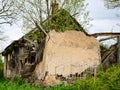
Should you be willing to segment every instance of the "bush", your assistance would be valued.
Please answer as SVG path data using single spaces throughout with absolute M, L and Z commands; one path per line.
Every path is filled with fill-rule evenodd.
M 95 77 L 91 77 L 89 74 L 89 71 L 88 74 L 88 78 L 86 79 L 79 80 L 77 81 L 73 84 L 69 86 L 61 85 L 54 87 L 51 89 L 49 90 L 120 90 L 120 65 L 115 65 L 117 66 L 113 66 L 110 68 L 105 72 L 101 71 L 98 73 L 96 79 Z
M 84 78 L 80 80 L 77 80 L 74 84 L 66 86 L 63 82 L 61 85 L 57 85 L 51 88 L 52 87 L 45 88 L 45 90 L 120 90 L 120 65 L 116 65 L 114 66 L 113 66 L 110 68 L 105 71 L 107 72 L 100 71 L 99 73 L 98 71 L 97 77 L 94 77 L 90 76 L 89 71 L 88 73 L 88 77 L 86 79 Z M 0 90 L 44 90 L 43 88 L 39 87 L 32 86 L 29 84 L 25 82 L 19 77 L 20 78 L 16 78 L 13 80 L 12 81 L 4 79 L 0 79 Z

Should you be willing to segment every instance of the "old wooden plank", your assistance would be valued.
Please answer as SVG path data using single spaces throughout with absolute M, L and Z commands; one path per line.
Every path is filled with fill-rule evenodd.
M 120 36 L 120 33 L 108 32 L 102 32 L 104 33 L 99 33 L 89 34 L 89 36 L 97 37 L 100 36 Z
M 112 37 L 103 38 L 98 41 L 100 42 L 108 40 L 118 38 L 116 36 L 112 36 Z

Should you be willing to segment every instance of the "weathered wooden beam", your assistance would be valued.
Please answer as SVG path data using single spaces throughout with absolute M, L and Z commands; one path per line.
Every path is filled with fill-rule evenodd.
M 47 36 L 49 36 L 46 31 L 45 31 L 40 23 L 41 22 L 35 22 L 36 25 L 38 29 L 39 29 Z
M 117 41 L 118 41 L 117 44 L 118 51 L 117 54 L 117 62 L 120 63 L 120 36 L 118 36 Z
M 24 39 L 28 41 L 30 43 L 35 45 L 37 44 L 33 41 L 29 39 L 24 37 Z
M 103 33 L 99 33 L 89 34 L 89 36 L 92 36 L 97 38 L 99 36 L 120 36 L 120 33 L 109 32 L 105 32 Z
M 109 37 L 100 39 L 99 42 L 103 42 L 102 41 L 113 39 L 118 37 L 114 36 L 113 37 Z

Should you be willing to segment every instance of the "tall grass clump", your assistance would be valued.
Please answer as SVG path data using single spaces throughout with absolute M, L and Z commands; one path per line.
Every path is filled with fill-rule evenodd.
M 105 71 L 107 72 L 102 71 L 98 72 L 97 76 L 96 77 L 92 77 L 90 76 L 86 78 L 80 79 L 82 80 L 77 80 L 74 84 L 67 86 L 64 84 L 57 86 L 54 87 L 49 90 L 120 90 L 120 63 L 119 65 L 115 65 L 110 68 Z
M 68 85 L 67 85 L 63 83 L 61 85 L 57 85 L 53 87 L 50 87 L 44 88 L 33 86 L 29 84 L 24 81 L 23 81 L 21 77 L 18 77 L 11 80 L 6 79 L 2 78 L 0 78 L 0 90 L 120 90 L 120 64 L 116 65 L 115 65 L 111 67 L 104 72 L 104 69 L 102 72 L 102 70 L 98 72 L 96 77 L 90 75 L 90 72 L 87 72 L 87 74 L 86 78 L 80 79 L 82 80 L 77 80 L 74 84 Z M 3 69 L 2 67 L 1 69 Z M 0 73 L 1 75 L 1 71 Z

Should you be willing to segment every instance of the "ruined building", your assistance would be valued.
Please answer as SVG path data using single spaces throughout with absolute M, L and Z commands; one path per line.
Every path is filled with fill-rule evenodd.
M 76 20 L 76 19 L 71 16 L 68 12 L 63 9 L 59 10 L 58 10 L 56 14 L 49 18 L 51 23 L 48 27 L 51 29 L 49 30 L 55 29 L 52 31 L 47 31 L 47 28 L 48 22 L 46 19 L 43 24 L 43 28 L 48 32 L 49 32 L 49 36 L 45 37 L 44 33 L 38 30 L 39 29 L 34 29 L 18 40 L 15 41 L 8 46 L 2 53 L 5 58 L 4 63 L 4 76 L 8 78 L 14 77 L 17 76 L 22 76 L 23 78 L 27 78 L 31 76 L 33 76 L 38 80 L 45 80 L 46 77 L 52 76 L 56 76 L 71 77 L 71 75 L 77 74 L 78 76 L 83 72 L 89 68 L 95 68 L 99 65 L 100 61 L 99 44 L 97 40 L 90 36 L 87 36 L 85 31 L 81 26 Z M 63 18 L 56 18 L 58 17 L 65 17 Z M 58 31 L 60 32 L 55 32 Z
M 26 41 L 24 38 L 22 38 L 20 39 L 15 41 L 10 45 L 6 48 L 2 54 L 3 54 L 5 60 L 4 61 L 4 76 L 8 78 L 17 76 L 21 75 L 23 76 L 27 75 L 27 76 L 32 74 L 33 69 L 34 71 L 35 65 L 35 58 L 36 52 L 34 48 L 36 47 Z

